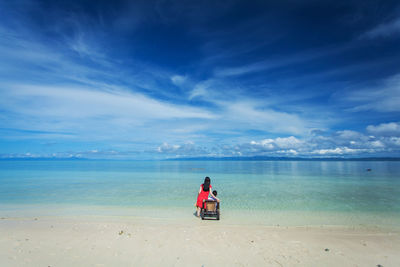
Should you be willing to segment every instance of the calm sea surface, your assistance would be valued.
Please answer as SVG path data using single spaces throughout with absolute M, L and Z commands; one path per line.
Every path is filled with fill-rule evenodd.
M 84 206 L 107 206 L 136 208 L 159 208 L 193 210 L 198 189 L 205 176 L 210 176 L 213 188 L 217 190 L 222 202 L 221 208 L 230 216 L 244 214 L 263 214 L 266 218 L 270 214 L 290 214 L 297 216 L 303 214 L 311 214 L 322 216 L 329 214 L 347 214 L 351 217 L 358 213 L 373 218 L 385 218 L 394 224 L 400 224 L 400 162 L 396 161 L 142 161 L 0 161 L 0 205 L 61 205 Z

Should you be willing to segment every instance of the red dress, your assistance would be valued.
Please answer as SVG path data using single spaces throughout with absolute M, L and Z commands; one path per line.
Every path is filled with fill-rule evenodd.
M 201 191 L 199 195 L 198 194 L 197 202 L 196 206 L 201 208 L 203 205 L 203 200 L 207 200 L 209 196 L 209 192 L 210 192 L 212 188 L 211 184 L 209 187 L 209 191 L 204 191 L 203 188 L 203 183 L 201 186 Z

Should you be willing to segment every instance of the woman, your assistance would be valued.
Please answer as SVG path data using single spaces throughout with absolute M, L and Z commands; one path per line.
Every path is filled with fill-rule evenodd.
M 203 205 L 203 201 L 208 199 L 209 195 L 209 194 L 213 197 L 219 202 L 219 199 L 215 196 L 211 190 L 212 187 L 210 183 L 210 179 L 209 177 L 205 177 L 204 183 L 201 185 L 198 194 L 197 201 L 195 205 L 197 208 L 197 217 L 200 217 L 200 212 Z

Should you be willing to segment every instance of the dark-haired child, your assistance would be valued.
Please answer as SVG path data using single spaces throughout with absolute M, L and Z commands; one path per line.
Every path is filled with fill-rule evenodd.
M 211 195 L 210 193 L 208 200 L 211 200 L 219 202 L 221 201 L 217 198 L 217 194 L 218 194 L 216 190 L 215 190 L 211 192 L 213 193 Z

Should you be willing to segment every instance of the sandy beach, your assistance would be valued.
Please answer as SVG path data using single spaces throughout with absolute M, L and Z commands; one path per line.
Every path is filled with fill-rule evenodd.
M 168 219 L 136 217 L 100 216 L 40 216 L 38 217 L 1 217 L 0 222 L 0 266 L 205 266 L 379 266 L 400 266 L 400 231 L 375 227 L 313 226 L 304 226 L 300 227 L 288 226 L 237 225 L 220 221 L 203 221 L 194 217 L 183 221 Z

